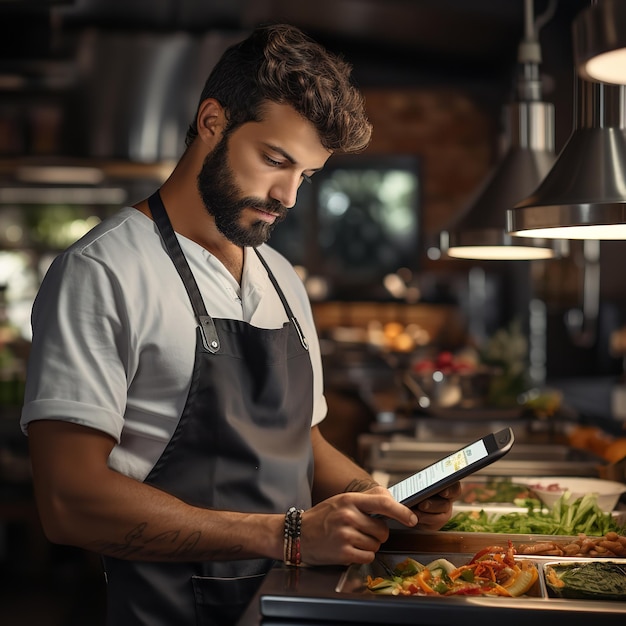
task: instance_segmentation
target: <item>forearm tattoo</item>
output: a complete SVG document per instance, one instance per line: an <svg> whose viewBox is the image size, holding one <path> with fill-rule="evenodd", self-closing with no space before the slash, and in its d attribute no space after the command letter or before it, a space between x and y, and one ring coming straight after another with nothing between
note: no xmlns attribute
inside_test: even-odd
<svg viewBox="0 0 626 626"><path fill-rule="evenodd" d="M354 479L348 484L344 490L344 492L364 492L374 487L379 486L379 484L371 479Z"/></svg>
<svg viewBox="0 0 626 626"><path fill-rule="evenodd" d="M212 550L201 550L197 547L201 537L201 532L197 531L186 536L179 530L172 530L154 535L149 535L147 523L142 523L130 531L122 542L98 541L88 544L85 548L98 553L122 559L159 560L179 561L190 560L221 560L234 558L242 549L241 544Z"/></svg>

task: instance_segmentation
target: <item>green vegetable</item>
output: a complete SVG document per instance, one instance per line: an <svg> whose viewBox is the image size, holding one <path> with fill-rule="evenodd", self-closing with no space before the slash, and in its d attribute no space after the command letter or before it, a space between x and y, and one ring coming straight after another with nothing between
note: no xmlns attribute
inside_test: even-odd
<svg viewBox="0 0 626 626"><path fill-rule="evenodd" d="M395 567L394 572L397 576L402 577L407 577L412 576L418 573L424 569L424 565L413 559L408 556L405 560L400 563Z"/></svg>
<svg viewBox="0 0 626 626"><path fill-rule="evenodd" d="M502 515L494 514L488 515L483 509L477 514L473 512L462 512L455 514L441 530L447 531L503 533L514 534L573 535L584 533L590 536L602 536L611 531L623 534L626 527L620 526L610 513L603 512L597 505L597 495L588 494L570 503L570 495L567 491L554 505L551 510L538 510L530 505L526 513L510 513Z"/></svg>
<svg viewBox="0 0 626 626"><path fill-rule="evenodd" d="M429 563L426 567L432 572L439 570L443 571L445 574L449 574L453 571L457 569L457 567L449 561L443 558L439 558Z"/></svg>
<svg viewBox="0 0 626 626"><path fill-rule="evenodd" d="M433 590L441 594L445 594L449 589L448 585L444 582L442 581L437 583L433 586Z"/></svg>
<svg viewBox="0 0 626 626"><path fill-rule="evenodd" d="M474 571L470 569L467 569L461 573L460 578L467 582L473 582L475 577L474 575Z"/></svg>
<svg viewBox="0 0 626 626"><path fill-rule="evenodd" d="M519 500L524 501L532 496L528 486L520 484L514 483L511 478L505 477L488 477L485 482L465 482L462 494L460 500L466 503L486 503L493 502L504 503L515 502ZM536 499L532 499L535 505L540 507L540 501Z"/></svg>
<svg viewBox="0 0 626 626"><path fill-rule="evenodd" d="M535 498L515 498L513 501L514 504L519 507L529 509L541 508L541 501Z"/></svg>

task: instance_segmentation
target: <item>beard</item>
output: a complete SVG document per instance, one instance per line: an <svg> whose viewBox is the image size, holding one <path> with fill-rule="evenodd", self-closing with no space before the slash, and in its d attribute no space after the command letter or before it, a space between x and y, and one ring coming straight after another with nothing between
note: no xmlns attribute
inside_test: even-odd
<svg viewBox="0 0 626 626"><path fill-rule="evenodd" d="M209 214L213 216L218 230L233 244L244 247L248 246L257 247L268 240L276 224L285 219L288 210L277 200L264 201L254 197L243 197L240 189L235 180L233 172L228 163L228 136L224 135L218 144L206 157L197 179L198 191ZM258 220L247 226L240 225L240 217L246 208L259 209L277 216L273 223Z"/></svg>

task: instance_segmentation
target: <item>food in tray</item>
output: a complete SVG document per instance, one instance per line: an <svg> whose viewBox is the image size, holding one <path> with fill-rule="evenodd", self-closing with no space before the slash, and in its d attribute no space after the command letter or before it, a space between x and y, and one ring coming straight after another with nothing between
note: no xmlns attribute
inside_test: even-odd
<svg viewBox="0 0 626 626"><path fill-rule="evenodd" d="M619 535L615 532L609 532L600 537L590 537L582 533L578 537L567 540L543 540L517 545L517 552L524 555L543 556L574 557L626 557L626 536Z"/></svg>
<svg viewBox="0 0 626 626"><path fill-rule="evenodd" d="M491 477L484 481L475 481L465 480L462 484L462 490L459 502L466 504L479 504L498 503L515 504L521 506L528 506L527 499L532 499L534 504L537 506L541 503L535 498L533 493L527 485L517 484L509 478L495 477Z"/></svg>
<svg viewBox="0 0 626 626"><path fill-rule="evenodd" d="M544 564L544 571L545 582L550 593L559 597L592 600L626 600L626 561L621 563L609 561L587 561L583 562Z"/></svg>
<svg viewBox="0 0 626 626"><path fill-rule="evenodd" d="M538 579L538 571L536 565L530 560L515 559L515 549L510 541L508 547L490 546L479 551L465 564L457 566L442 557L425 565L409 557L400 562L387 577L377 577L367 576L366 586L369 591L379 594L409 596L414 595L465 596L495 596L518 597L527 593Z"/></svg>
<svg viewBox="0 0 626 626"><path fill-rule="evenodd" d="M455 513L442 528L443 531L554 535L576 536L580 533L595 536L602 536L609 532L624 534L624 528L618 519L611 514L603 511L597 506L597 496L589 494L575 500L570 499L569 494L563 494L550 510L530 508L526 511L504 513L488 513L482 510Z"/></svg>

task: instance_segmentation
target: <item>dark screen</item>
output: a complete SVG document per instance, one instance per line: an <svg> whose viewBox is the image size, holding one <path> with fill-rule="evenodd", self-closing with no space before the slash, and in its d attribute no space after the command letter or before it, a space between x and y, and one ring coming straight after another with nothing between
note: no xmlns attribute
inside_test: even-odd
<svg viewBox="0 0 626 626"><path fill-rule="evenodd" d="M324 170L315 174L310 185L305 182L300 189L297 203L284 222L278 225L269 243L285 255L293 264L305 266L307 273L326 278L336 297L349 297L353 290L358 289L363 297L363 288L376 292L386 275L404 267L416 271L420 250L420 184L417 159L411 156L391 156L350 155L331 157Z"/></svg>

